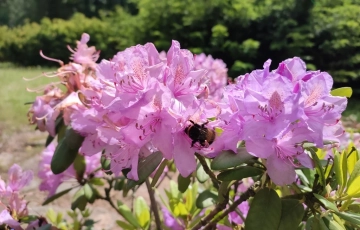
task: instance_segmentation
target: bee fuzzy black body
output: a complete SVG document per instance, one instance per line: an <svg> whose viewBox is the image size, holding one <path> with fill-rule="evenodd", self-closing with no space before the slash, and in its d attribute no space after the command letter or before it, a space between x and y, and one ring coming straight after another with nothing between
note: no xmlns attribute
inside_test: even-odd
<svg viewBox="0 0 360 230"><path fill-rule="evenodd" d="M188 126L185 130L185 132L192 140L191 148L192 147L198 142L202 147L207 147L211 144L212 144L215 139L215 131L212 129L210 129L205 126L208 122L202 124L198 124L190 120L190 121L192 124Z"/></svg>

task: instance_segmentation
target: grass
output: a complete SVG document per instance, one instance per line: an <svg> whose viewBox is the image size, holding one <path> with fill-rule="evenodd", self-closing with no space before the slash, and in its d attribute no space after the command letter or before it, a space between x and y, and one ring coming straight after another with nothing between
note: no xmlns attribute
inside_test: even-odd
<svg viewBox="0 0 360 230"><path fill-rule="evenodd" d="M28 125L27 112L31 105L24 105L25 103L34 101L35 97L39 94L31 92L28 92L26 88L37 88L51 82L55 80L44 77L42 77L32 81L26 81L22 78L32 78L38 76L43 72L51 71L54 69L34 68L22 68L10 66L4 66L0 66L0 96L1 100L0 105L0 123L6 127L7 131L12 130L18 130L22 128L26 125Z"/></svg>

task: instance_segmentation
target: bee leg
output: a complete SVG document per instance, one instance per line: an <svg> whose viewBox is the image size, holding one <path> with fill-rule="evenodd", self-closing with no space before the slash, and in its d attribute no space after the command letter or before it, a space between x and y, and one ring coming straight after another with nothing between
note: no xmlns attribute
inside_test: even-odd
<svg viewBox="0 0 360 230"><path fill-rule="evenodd" d="M194 147L194 144L198 141L192 141L191 147Z"/></svg>
<svg viewBox="0 0 360 230"><path fill-rule="evenodd" d="M206 126L209 122L209 120L208 120L200 126L203 128L205 128L205 124Z"/></svg>
<svg viewBox="0 0 360 230"><path fill-rule="evenodd" d="M195 124L195 122L191 120L188 120L193 124Z"/></svg>
<svg viewBox="0 0 360 230"><path fill-rule="evenodd" d="M206 148L208 148L210 144L209 144L207 140L206 139L203 146Z"/></svg>

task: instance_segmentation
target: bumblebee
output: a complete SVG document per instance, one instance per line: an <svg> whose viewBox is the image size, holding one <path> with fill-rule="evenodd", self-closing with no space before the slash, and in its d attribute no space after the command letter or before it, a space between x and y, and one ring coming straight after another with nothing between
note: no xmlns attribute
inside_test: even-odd
<svg viewBox="0 0 360 230"><path fill-rule="evenodd" d="M189 120L192 124L185 128L185 132L192 140L192 142L191 146L192 148L197 141L202 147L207 147L211 144L212 144L215 139L215 137L216 135L214 130L206 127L205 126L209 121L206 122L202 124L198 124L191 120Z"/></svg>

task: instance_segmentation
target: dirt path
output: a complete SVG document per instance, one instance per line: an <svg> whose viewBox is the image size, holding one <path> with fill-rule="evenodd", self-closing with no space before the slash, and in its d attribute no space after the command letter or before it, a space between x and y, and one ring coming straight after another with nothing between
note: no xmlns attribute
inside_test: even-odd
<svg viewBox="0 0 360 230"><path fill-rule="evenodd" d="M46 199L47 193L38 191L38 187L41 182L37 176L41 152L43 148L46 137L46 134L34 130L32 126L26 126L19 132L10 131L0 124L0 154L1 158L0 165L0 173L3 178L7 178L7 172L11 165L15 163L19 164L24 170L32 170L34 173L34 180L23 191L26 195L26 200L30 202L28 206L30 215L45 215L48 209L51 208L57 212L62 212L66 218L67 216L66 211L70 209L72 195L77 191L74 190L48 205L44 206L40 205ZM91 218L97 222L94 229L107 229L122 229L116 226L116 220L120 220L121 218L111 207L107 202L98 199L94 204L88 206L92 212ZM132 200L131 195L125 198L122 197L122 193L116 192L111 194L115 201L119 200L131 207ZM143 196L148 203L150 204L147 191L145 185L139 188L135 195L136 196ZM57 190L60 191L70 185L65 183ZM167 183L163 183L160 190L163 190Z"/></svg>

